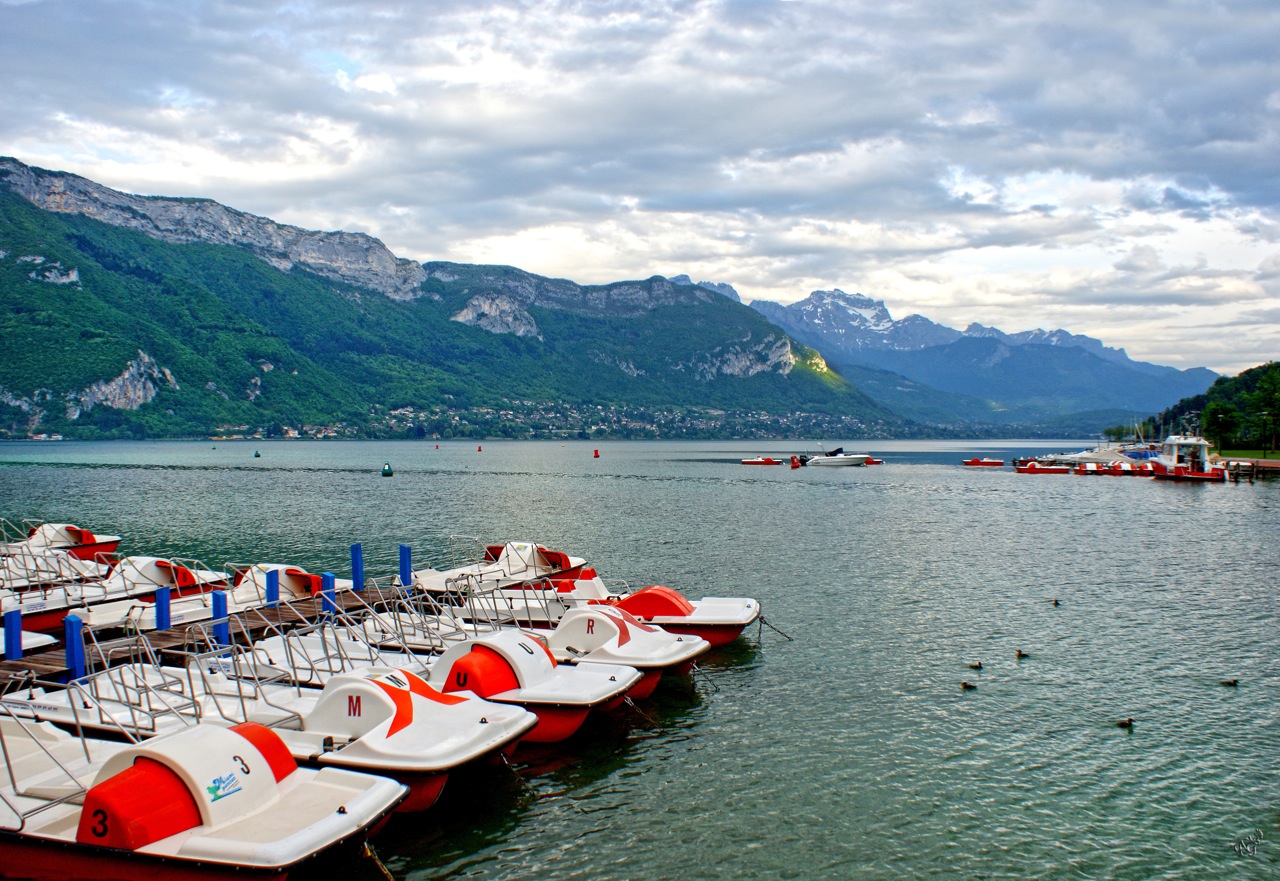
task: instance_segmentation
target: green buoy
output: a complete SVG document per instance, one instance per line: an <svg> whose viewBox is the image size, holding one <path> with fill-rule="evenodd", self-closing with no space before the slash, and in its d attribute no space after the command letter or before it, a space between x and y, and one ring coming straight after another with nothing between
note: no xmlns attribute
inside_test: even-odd
<svg viewBox="0 0 1280 881"><path fill-rule="evenodd" d="M260 452L255 450L254 455L255 458L259 458L260 456Z"/></svg>
<svg viewBox="0 0 1280 881"><path fill-rule="evenodd" d="M389 462L384 464L381 473L382 477L389 477L393 476L393 470Z"/></svg>

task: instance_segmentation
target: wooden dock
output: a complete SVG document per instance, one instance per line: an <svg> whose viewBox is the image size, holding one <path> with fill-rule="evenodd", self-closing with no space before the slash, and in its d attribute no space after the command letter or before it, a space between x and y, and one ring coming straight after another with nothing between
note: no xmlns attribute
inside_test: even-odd
<svg viewBox="0 0 1280 881"><path fill-rule="evenodd" d="M1228 481L1237 482L1244 480L1252 484L1255 480L1280 477L1280 460L1251 458L1243 459L1235 459L1219 458L1215 461L1226 469Z"/></svg>
<svg viewBox="0 0 1280 881"><path fill-rule="evenodd" d="M323 595L317 594L305 600L290 600L275 607L263 607L229 616L231 642L238 644L247 644L268 634L273 629L284 630L313 623L321 619L325 612ZM33 679L56 682L68 682L72 677L65 646L24 654L21 659L0 661L0 693ZM216 622L207 619L173 626L166 630L144 631L147 640L165 663L185 663L181 656L208 646L208 636ZM370 581L363 592L339 591L334 594L333 601L340 611L359 610L397 599L402 592L398 589L385 589ZM126 643L132 638L121 628L105 628L94 632L93 637L101 645ZM86 643L93 643L86 633Z"/></svg>

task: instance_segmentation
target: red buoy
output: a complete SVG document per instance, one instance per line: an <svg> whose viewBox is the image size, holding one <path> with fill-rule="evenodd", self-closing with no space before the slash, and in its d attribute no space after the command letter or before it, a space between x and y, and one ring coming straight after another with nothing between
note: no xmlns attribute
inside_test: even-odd
<svg viewBox="0 0 1280 881"><path fill-rule="evenodd" d="M790 467L793 469L797 469L802 466L797 455L792 455L790 458Z"/></svg>
<svg viewBox="0 0 1280 881"><path fill-rule="evenodd" d="M477 450L478 452L482 451L482 446L478 445Z"/></svg>
<svg viewBox="0 0 1280 881"><path fill-rule="evenodd" d="M595 449L594 452L593 457L595 458L599 458L600 454L598 449Z"/></svg>

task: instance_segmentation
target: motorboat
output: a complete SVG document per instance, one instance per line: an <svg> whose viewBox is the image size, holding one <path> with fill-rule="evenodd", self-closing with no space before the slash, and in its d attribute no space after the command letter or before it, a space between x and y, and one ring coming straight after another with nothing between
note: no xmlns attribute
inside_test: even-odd
<svg viewBox="0 0 1280 881"><path fill-rule="evenodd" d="M0 556L32 550L59 551L82 560L100 560L115 553L121 540L121 536L99 535L73 524L43 523L27 525L25 538L0 541ZM6 528L6 535L12 531Z"/></svg>
<svg viewBox="0 0 1280 881"><path fill-rule="evenodd" d="M333 768L301 769L272 729L249 722L229 727L198 725L135 744L72 734L7 704L0 704L0 743L7 773L0 777L0 856L6 873L43 881L163 878L178 881L228 881L246 878L284 878L291 869L346 842L360 844L406 796L406 787L385 777Z"/></svg>
<svg viewBox="0 0 1280 881"><path fill-rule="evenodd" d="M985 456L980 458L975 457L961 461L964 466L973 467L1003 467L1006 462L1001 459L995 459Z"/></svg>
<svg viewBox="0 0 1280 881"><path fill-rule="evenodd" d="M1152 468L1152 476L1159 480L1187 482L1224 482L1226 478L1226 468L1211 462L1209 456L1210 443L1201 436L1171 435L1164 440L1159 455L1150 461Z"/></svg>
<svg viewBox="0 0 1280 881"><path fill-rule="evenodd" d="M866 464L871 457L869 454L854 454L844 452L842 447L832 451L801 457L802 464L809 466L861 466Z"/></svg>
<svg viewBox="0 0 1280 881"><path fill-rule="evenodd" d="M659 627L643 623L623 609L609 606L589 606L568 610L547 638L547 647L557 662L575 664L591 662L633 667L645 675L629 694L638 699L649 697L667 671L682 676L691 669L695 659L711 648L705 639L671 633Z"/></svg>
<svg viewBox="0 0 1280 881"><path fill-rule="evenodd" d="M5 696L2 701L56 723L98 732L122 729L134 737L146 738L197 725L257 722L270 726L294 760L312 766L383 774L409 786L409 794L398 810L423 811L436 801L452 769L511 748L537 723L537 717L519 707L488 702L468 695L442 693L413 672L389 667L371 667L335 675L320 690L253 676L254 659L246 648L229 646L189 656L184 666L166 666L151 660L117 664L73 681L69 689L53 691L33 686ZM140 637L134 654L154 655Z"/></svg>
<svg viewBox="0 0 1280 881"><path fill-rule="evenodd" d="M577 731L593 709L607 710L617 706L631 689L642 682L643 674L633 666L610 663L589 663L559 664L545 643L530 634L514 630L505 630L455 644L431 663L430 683L444 692L468 692L489 701L520 706L538 715L538 725L523 737L523 741L548 743L562 741Z"/></svg>
<svg viewBox="0 0 1280 881"><path fill-rule="evenodd" d="M767 456L759 457L745 458L741 460L741 464L746 465L782 465L783 461Z"/></svg>

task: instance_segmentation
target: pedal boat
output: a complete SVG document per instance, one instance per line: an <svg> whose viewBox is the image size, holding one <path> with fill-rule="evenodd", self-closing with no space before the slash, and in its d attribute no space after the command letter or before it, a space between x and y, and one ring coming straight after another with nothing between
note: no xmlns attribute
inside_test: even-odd
<svg viewBox="0 0 1280 881"><path fill-rule="evenodd" d="M7 612L15 608L22 611L25 629L41 632L55 632L68 613L82 614L93 605L121 601L154 603L157 589L168 588L173 598L210 590L227 584L227 573L207 569L193 562L150 556L128 556L115 563L103 577L90 580L50 584L0 595L0 609Z"/></svg>
<svg viewBox="0 0 1280 881"><path fill-rule="evenodd" d="M573 582L553 581L557 596L575 603L592 605L607 604L623 610L643 622L656 625L669 632L704 639L712 646L721 646L733 641L761 615L761 606L756 599L741 597L704 597L699 600L690 600L674 589L663 585L650 585L630 593L611 595L606 584L589 566Z"/></svg>
<svg viewBox="0 0 1280 881"><path fill-rule="evenodd" d="M209 652L183 668L136 664L113 667L77 680L71 690L49 691L34 686L3 697L3 703L28 709L42 719L98 731L121 729L137 737L149 737L196 725L257 722L270 726L294 760L308 766L338 768L388 776L409 786L409 795L397 810L423 811L436 801L452 769L505 751L537 724L537 717L518 707L491 703L466 695L441 693L422 678L406 670L372 667L331 677L322 690L228 676L222 670L244 670L243 659L230 648L221 655Z"/></svg>
<svg viewBox="0 0 1280 881"><path fill-rule="evenodd" d="M484 563L447 570L423 569L413 572L413 584L441 603L461 607L463 616L487 620L502 614L521 627L553 628L568 609L591 604L608 604L624 609L639 618L673 632L700 637L717 646L731 642L760 617L761 604L752 598L730 597L706 597L691 601L672 588L654 584L634 591L613 592L584 559L549 550L531 542L512 542L486 548L486 556L493 556L492 566Z"/></svg>
<svg viewBox="0 0 1280 881"><path fill-rule="evenodd" d="M0 708L0 735L8 773L0 778L0 856L6 873L43 881L163 879L167 881L228 881L247 878L282 879L295 867L345 843L361 844L406 795L406 787L387 778L331 768L301 769L272 730L249 722L228 728L202 724L136 744L77 737L47 723L18 718Z"/></svg>
<svg viewBox="0 0 1280 881"><path fill-rule="evenodd" d="M49 550L58 551L79 559L91 561L102 561L105 556L115 553L121 540L120 536L97 535L86 529L70 524L44 523L28 527L26 539L0 543L0 555L8 555L32 550L39 551Z"/></svg>
<svg viewBox="0 0 1280 881"><path fill-rule="evenodd" d="M602 664L585 662L571 665L559 665L546 645L530 634L514 630L505 630L455 644L431 663L429 682L444 692L470 693L492 702L520 706L537 715L539 724L522 738L529 742L552 743L562 741L576 732L593 709L608 710L620 704L627 693L643 681L643 674L634 667L609 663Z"/></svg>
<svg viewBox="0 0 1280 881"><path fill-rule="evenodd" d="M293 565L274 563L262 563L236 569L230 579L225 573L211 573L217 580L203 580L199 591L186 590L177 599L171 599L169 616L170 626L213 619L213 590L224 590L227 614L232 615L251 609L264 608L268 603L266 584L268 572L278 572L279 599L306 599L321 592L322 577ZM127 627L134 630L155 630L158 624L153 592L150 597L95 603L77 613L88 627ZM351 579L335 579L335 591L352 589Z"/></svg>
<svg viewBox="0 0 1280 881"><path fill-rule="evenodd" d="M362 624L337 619L276 634L254 643L252 654L255 662L279 671L296 683L321 686L337 674L372 665L389 666L419 675L441 692L467 695L497 703L521 707L537 716L537 725L521 737L521 742L558 743L576 732L592 710L608 711L620 704L628 691L642 680L642 674L634 668L605 664L558 665L544 644L535 635L514 629L501 629L450 640L450 646L439 658L429 653L445 644L439 636L426 638L424 645L406 641L403 635L447 627L448 623L420 619L411 632L398 623L398 633L375 629L379 621L386 624L386 614Z"/></svg>
<svg viewBox="0 0 1280 881"><path fill-rule="evenodd" d="M666 672L682 676L691 670L696 658L711 648L705 639L671 633L659 627L643 623L624 609L605 606L589 606L568 610L547 637L548 649L557 662L573 664L594 663L613 664L634 667L644 675L641 681L630 690L629 696L640 699L650 696Z"/></svg>

